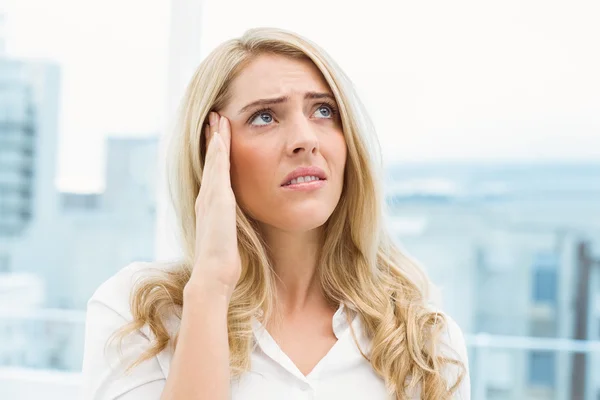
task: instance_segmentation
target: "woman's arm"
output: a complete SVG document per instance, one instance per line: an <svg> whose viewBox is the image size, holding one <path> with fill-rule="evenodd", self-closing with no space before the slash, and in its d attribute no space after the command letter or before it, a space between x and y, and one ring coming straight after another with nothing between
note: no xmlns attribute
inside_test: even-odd
<svg viewBox="0 0 600 400"><path fill-rule="evenodd" d="M220 288L216 285L199 285L195 287L187 287L184 296L184 305L178 340L166 385L161 400L221 400L229 399L229 353L227 329L227 311L229 300L225 289Z"/></svg>

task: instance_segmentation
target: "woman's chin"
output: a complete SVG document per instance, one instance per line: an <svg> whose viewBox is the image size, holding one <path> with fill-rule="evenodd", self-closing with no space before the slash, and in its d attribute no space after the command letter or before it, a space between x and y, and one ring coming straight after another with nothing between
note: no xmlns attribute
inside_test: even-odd
<svg viewBox="0 0 600 400"><path fill-rule="evenodd" d="M267 224L273 226L282 231L298 233L307 232L318 228L324 225L330 217L331 213L323 213L322 211L309 214L295 215L291 216L289 215L276 221L267 222Z"/></svg>

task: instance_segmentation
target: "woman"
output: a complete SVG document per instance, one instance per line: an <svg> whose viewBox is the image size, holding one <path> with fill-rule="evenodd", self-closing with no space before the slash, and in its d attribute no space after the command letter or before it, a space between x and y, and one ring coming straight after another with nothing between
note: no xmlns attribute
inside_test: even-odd
<svg viewBox="0 0 600 400"><path fill-rule="evenodd" d="M184 260L174 264L135 263L120 271L99 288L89 302L84 363L86 398L131 400L146 399L433 399L469 398L469 379L466 352L462 334L455 322L429 304L428 281L419 268L397 249L382 226L383 197L378 185L373 132L347 78L322 49L295 34L276 29L254 29L214 50L198 68L186 92L171 149L171 192L181 228Z"/></svg>

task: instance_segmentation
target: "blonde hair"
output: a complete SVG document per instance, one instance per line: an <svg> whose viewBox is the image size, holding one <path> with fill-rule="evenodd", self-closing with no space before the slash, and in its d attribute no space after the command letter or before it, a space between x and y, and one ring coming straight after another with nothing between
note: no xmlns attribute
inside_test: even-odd
<svg viewBox="0 0 600 400"><path fill-rule="evenodd" d="M369 354L363 354L378 374L383 378L390 393L398 399L406 399L408 390L420 386L423 399L437 400L450 398L463 379L465 369L462 361L444 356L439 348L440 335L447 325L445 317L428 307L429 281L420 268L398 249L384 229L382 218L384 202L378 179L380 166L379 149L371 124L348 78L328 55L315 44L293 33L278 29L259 28L247 31L241 38L227 41L214 50L198 67L187 89L181 107L177 128L172 139L168 160L173 163L168 174L171 196L179 223L184 258L176 266L141 281L132 291L131 304L133 320L119 332L121 338L147 325L153 336L151 346L131 367L158 354L170 344L176 344L177 334L171 337L164 321L166 315L175 313L180 319L184 287L190 277L195 244L195 201L201 184L205 149L202 133L209 111L221 109L229 100L231 82L248 63L261 54L272 54L312 61L321 72L336 98L348 152L342 193L339 203L324 227L325 234L319 267L320 280L327 298L332 304L345 304L357 311L372 345ZM237 207L238 245L242 260L241 276L232 296L227 315L231 373L234 378L249 369L253 341L251 323L252 316L262 315L263 322L272 315L276 298L271 262L254 220ZM449 365L459 366L462 371L455 382L447 382L442 372Z"/></svg>

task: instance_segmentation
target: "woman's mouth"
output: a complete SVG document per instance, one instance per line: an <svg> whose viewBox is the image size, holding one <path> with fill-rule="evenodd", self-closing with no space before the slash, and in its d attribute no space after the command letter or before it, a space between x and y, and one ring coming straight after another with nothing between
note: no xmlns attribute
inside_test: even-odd
<svg viewBox="0 0 600 400"><path fill-rule="evenodd" d="M314 176L301 176L296 178L295 178L284 184L280 187L289 190L308 191L315 190L324 186L327 180Z"/></svg>
<svg viewBox="0 0 600 400"><path fill-rule="evenodd" d="M325 180L315 176L301 176L291 180L283 185L281 186L298 185L296 184L308 183L314 181Z"/></svg>

